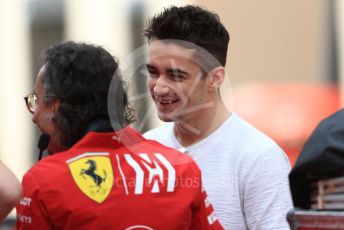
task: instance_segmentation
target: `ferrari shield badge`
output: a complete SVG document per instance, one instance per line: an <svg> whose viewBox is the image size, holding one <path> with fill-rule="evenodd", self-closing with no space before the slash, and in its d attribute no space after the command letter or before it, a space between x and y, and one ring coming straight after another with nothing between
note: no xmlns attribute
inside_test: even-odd
<svg viewBox="0 0 344 230"><path fill-rule="evenodd" d="M78 187L86 196L95 201L101 204L107 197L110 194L114 181L112 168L108 153L84 153L67 161L69 168L75 183Z"/></svg>

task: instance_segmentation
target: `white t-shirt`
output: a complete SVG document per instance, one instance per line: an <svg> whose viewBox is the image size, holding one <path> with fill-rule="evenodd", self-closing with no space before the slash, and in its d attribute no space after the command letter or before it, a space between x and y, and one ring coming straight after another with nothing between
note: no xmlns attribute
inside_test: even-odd
<svg viewBox="0 0 344 230"><path fill-rule="evenodd" d="M144 134L144 138L156 140L170 147L176 148L191 155L201 169L203 184L208 194L209 200L213 205L217 216L224 228L229 230L254 229L266 230L273 229L290 229L286 219L287 211L292 208L292 203L289 186L288 177L290 170L290 164L285 154L274 141L256 129L233 112L232 114L222 125L206 138L188 147L182 147L174 135L172 122L163 125Z"/></svg>

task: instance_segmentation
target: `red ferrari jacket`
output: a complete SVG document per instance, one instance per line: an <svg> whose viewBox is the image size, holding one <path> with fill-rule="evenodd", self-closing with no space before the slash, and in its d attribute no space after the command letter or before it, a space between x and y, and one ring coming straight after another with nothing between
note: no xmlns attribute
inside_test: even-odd
<svg viewBox="0 0 344 230"><path fill-rule="evenodd" d="M17 207L17 229L112 229L129 230L148 229L178 230L189 229L223 229L214 214L214 210L207 200L206 192L202 191L200 170L190 157L175 150L164 146L157 142L144 139L138 132L129 127L115 133L100 133L90 132L69 150L46 157L30 169L25 175L22 182L23 190L23 196Z"/></svg>

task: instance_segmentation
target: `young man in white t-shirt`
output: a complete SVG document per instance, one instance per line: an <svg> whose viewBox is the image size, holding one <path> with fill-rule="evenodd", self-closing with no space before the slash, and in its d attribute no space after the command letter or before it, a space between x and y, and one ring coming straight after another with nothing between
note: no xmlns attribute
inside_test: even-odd
<svg viewBox="0 0 344 230"><path fill-rule="evenodd" d="M157 108L159 118L168 123L145 134L146 138L156 140L166 145L180 150L192 156L201 168L204 185L218 217L225 229L289 229L286 219L287 212L292 206L288 181L288 174L290 170L290 164L284 152L269 138L257 130L225 107L220 95L219 89L225 77L225 67L229 39L229 35L216 14L195 6L173 7L164 10L149 21L145 30L145 34L149 41L147 69L149 73L148 82L149 90Z"/></svg>

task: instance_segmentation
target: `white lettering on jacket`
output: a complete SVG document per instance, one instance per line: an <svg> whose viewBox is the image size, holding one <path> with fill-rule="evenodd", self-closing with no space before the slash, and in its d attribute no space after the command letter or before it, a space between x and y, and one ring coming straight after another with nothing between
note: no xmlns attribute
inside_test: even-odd
<svg viewBox="0 0 344 230"><path fill-rule="evenodd" d="M136 176L135 181L135 194L142 194L143 190L145 174L142 168L139 163L145 167L148 172L148 184L152 187L151 192L156 193L160 192L160 185L158 184L163 184L164 181L167 181L167 187L166 192L173 192L175 187L176 175L175 170L171 164L163 155L159 153L154 153L155 156L165 168L168 172L167 175L164 175L163 170L160 166L157 160L151 158L145 153L138 154L141 158L138 163L130 154L124 154L125 159L135 172Z"/></svg>
<svg viewBox="0 0 344 230"><path fill-rule="evenodd" d="M17 217L17 218L20 222L27 223L31 224L32 222L32 220L30 216L27 216L18 214Z"/></svg>
<svg viewBox="0 0 344 230"><path fill-rule="evenodd" d="M20 200L20 205L27 206L29 207L31 204L32 199L28 197L22 197Z"/></svg>

